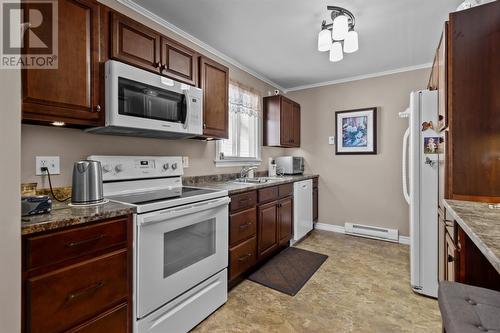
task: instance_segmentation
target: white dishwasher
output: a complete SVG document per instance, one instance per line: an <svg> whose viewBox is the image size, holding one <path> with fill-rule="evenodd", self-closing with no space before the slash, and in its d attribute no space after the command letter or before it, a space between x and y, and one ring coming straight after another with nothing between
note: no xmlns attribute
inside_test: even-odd
<svg viewBox="0 0 500 333"><path fill-rule="evenodd" d="M308 180L300 181L294 183L294 233L293 242L296 242L305 236L309 232L313 229L313 206L312 189L313 185L312 178Z"/></svg>

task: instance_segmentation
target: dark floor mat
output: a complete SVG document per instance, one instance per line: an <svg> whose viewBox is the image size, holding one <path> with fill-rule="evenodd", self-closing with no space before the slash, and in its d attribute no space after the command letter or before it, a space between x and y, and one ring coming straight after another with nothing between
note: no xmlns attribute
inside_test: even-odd
<svg viewBox="0 0 500 333"><path fill-rule="evenodd" d="M263 266L249 277L250 280L276 290L292 296L298 293L305 284L329 256L317 253L293 247L286 249L271 259Z"/></svg>

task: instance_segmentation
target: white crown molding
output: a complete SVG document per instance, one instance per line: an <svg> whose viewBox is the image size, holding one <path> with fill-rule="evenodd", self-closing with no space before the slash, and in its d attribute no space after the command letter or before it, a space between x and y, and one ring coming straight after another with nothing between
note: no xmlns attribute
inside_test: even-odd
<svg viewBox="0 0 500 333"><path fill-rule="evenodd" d="M309 89L319 87L338 84L343 83L360 80L384 76L394 74L416 70L432 67L432 63L426 63L424 64L416 65L385 71L362 75L349 77L336 80L328 81L312 84L293 87L287 89L287 92Z"/></svg>
<svg viewBox="0 0 500 333"><path fill-rule="evenodd" d="M118 2L151 20L191 42L236 67L246 72L264 82L284 92L287 92L287 90L263 75L247 67L236 60L230 57L195 37L180 28L148 10L131 0L117 0Z"/></svg>
<svg viewBox="0 0 500 333"><path fill-rule="evenodd" d="M342 226L330 224L322 223L314 223L314 229L332 232L343 234L345 234L345 228ZM410 238L407 236L399 236L398 243L404 245L410 245ZM380 241L384 241L384 240L379 239Z"/></svg>

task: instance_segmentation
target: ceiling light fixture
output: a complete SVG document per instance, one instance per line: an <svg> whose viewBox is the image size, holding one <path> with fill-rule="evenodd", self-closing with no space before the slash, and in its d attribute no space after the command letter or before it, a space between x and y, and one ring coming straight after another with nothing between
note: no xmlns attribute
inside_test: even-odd
<svg viewBox="0 0 500 333"><path fill-rule="evenodd" d="M326 20L322 21L321 30L318 36L318 51L322 52L329 51L329 60L333 62L339 61L343 59L343 53L352 53L357 51L359 47L358 42L358 33L354 31L355 23L354 15L349 11L343 8L335 6L327 6L327 10L331 10L331 16L333 23L327 24Z"/></svg>

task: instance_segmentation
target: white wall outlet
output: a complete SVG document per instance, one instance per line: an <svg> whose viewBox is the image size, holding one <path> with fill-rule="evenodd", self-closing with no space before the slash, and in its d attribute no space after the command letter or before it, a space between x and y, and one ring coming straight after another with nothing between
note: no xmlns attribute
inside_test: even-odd
<svg viewBox="0 0 500 333"><path fill-rule="evenodd" d="M183 156L182 159L183 166L184 168L188 168L189 166L189 157L187 156Z"/></svg>
<svg viewBox="0 0 500 333"><path fill-rule="evenodd" d="M329 136L328 141L329 145L335 145L335 137L333 136Z"/></svg>
<svg viewBox="0 0 500 333"><path fill-rule="evenodd" d="M46 175L46 172L42 172L41 169L43 167L47 167L51 175L55 175L60 174L60 157L58 156L36 156L36 175Z"/></svg>

